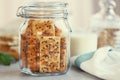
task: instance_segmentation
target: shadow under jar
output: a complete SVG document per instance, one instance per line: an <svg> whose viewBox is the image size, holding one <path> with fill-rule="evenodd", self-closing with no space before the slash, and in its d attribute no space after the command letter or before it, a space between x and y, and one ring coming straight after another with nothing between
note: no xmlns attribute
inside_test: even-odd
<svg viewBox="0 0 120 80"><path fill-rule="evenodd" d="M20 64L21 72L35 76L57 75L63 74L67 72L70 66L70 32L71 30L68 24L67 19L67 15L68 15L66 7L67 5L67 3L47 2L35 2L31 3L27 3L24 5L18 8L18 11L17 16L20 17L25 18L25 20L20 29L19 34L19 46L20 60Z"/></svg>

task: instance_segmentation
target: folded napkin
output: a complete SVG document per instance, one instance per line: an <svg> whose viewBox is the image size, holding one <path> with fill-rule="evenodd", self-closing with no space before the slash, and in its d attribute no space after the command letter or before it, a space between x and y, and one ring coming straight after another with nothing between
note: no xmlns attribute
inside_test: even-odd
<svg viewBox="0 0 120 80"><path fill-rule="evenodd" d="M75 56L71 58L71 60L72 64L81 69L91 74L103 79L110 80L120 80L120 51L112 49L112 47L105 47L101 48L94 52L87 53L83 55L79 56Z"/></svg>

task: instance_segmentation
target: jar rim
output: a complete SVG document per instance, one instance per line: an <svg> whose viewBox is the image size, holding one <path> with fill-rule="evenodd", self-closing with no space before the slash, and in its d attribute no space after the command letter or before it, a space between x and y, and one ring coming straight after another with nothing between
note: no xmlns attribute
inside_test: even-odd
<svg viewBox="0 0 120 80"><path fill-rule="evenodd" d="M28 18L39 18L44 17L44 18L48 17L57 18L67 18L68 13L66 7L68 4L69 3L59 2L28 2L30 3L25 3L24 5L19 7L17 12L17 16L19 17Z"/></svg>
<svg viewBox="0 0 120 80"><path fill-rule="evenodd" d="M60 2L27 2L29 3L25 3L24 6L33 7L49 7L47 8L54 7L65 7L69 4L68 3Z"/></svg>

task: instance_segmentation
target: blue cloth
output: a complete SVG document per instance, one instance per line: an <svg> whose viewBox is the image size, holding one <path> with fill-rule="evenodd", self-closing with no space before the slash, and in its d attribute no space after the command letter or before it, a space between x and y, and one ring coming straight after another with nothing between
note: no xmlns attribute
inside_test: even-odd
<svg viewBox="0 0 120 80"><path fill-rule="evenodd" d="M80 65L81 63L86 61L92 58L95 52L95 51L91 52L90 52L83 55L77 57L75 61L75 66L80 67Z"/></svg>

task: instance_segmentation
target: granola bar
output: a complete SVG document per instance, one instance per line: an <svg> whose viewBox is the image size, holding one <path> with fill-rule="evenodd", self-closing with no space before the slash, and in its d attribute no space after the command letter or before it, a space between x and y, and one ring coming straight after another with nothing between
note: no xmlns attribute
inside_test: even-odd
<svg viewBox="0 0 120 80"><path fill-rule="evenodd" d="M60 68L60 38L58 37L49 37L45 36L47 37L41 37L40 40L40 72L58 72Z"/></svg>
<svg viewBox="0 0 120 80"><path fill-rule="evenodd" d="M66 38L64 37L62 37L61 40L60 53L60 71L63 72L66 70L67 66L67 51L66 42Z"/></svg>

